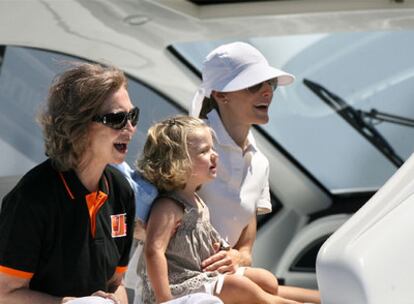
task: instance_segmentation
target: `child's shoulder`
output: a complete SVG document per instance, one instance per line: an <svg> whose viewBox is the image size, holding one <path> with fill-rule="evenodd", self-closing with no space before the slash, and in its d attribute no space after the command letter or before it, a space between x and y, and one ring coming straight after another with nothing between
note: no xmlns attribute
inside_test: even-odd
<svg viewBox="0 0 414 304"><path fill-rule="evenodd" d="M151 218L153 219L152 222L154 221L159 224L163 221L168 221L172 220L178 221L182 219L184 215L184 211L185 209L182 205L172 198L168 197L160 196L155 199L155 200L151 209L149 218L149 222L151 222Z"/></svg>
<svg viewBox="0 0 414 304"><path fill-rule="evenodd" d="M157 208L158 209L166 209L179 210L182 212L185 207L184 203L179 200L180 199L170 194L162 193L154 200L154 202L153 209Z"/></svg>
<svg viewBox="0 0 414 304"><path fill-rule="evenodd" d="M185 208L188 204L184 198L183 198L177 193L173 191L169 191L171 192L162 192L158 195L158 199L164 199L168 201L174 202L174 203L179 205Z"/></svg>

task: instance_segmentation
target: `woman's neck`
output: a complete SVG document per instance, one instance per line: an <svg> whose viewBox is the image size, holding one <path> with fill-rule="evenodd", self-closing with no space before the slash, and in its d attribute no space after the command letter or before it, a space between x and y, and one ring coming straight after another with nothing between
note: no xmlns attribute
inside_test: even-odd
<svg viewBox="0 0 414 304"><path fill-rule="evenodd" d="M251 125L238 121L231 113L227 113L225 112L220 114L220 117L223 124L228 134L243 151L247 143L247 139Z"/></svg>
<svg viewBox="0 0 414 304"><path fill-rule="evenodd" d="M91 192L94 192L98 190L99 186L99 182L102 176L105 166L100 166L89 163L88 165L80 166L76 169L75 168L75 173L76 173L79 179L85 187L87 189Z"/></svg>

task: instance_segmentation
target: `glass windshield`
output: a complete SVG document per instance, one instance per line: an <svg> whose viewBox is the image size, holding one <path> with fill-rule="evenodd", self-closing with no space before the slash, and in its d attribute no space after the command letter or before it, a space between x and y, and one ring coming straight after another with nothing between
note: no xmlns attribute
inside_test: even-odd
<svg viewBox="0 0 414 304"><path fill-rule="evenodd" d="M267 133L322 184L333 193L351 191L378 189L399 167L385 155L381 147L372 143L354 126L340 115L342 108L335 109L304 84L305 79L318 84L344 101L349 109L354 110L363 117L363 123L375 130L384 141L402 161L406 160L414 150L414 127L380 120L362 115L374 109L380 112L414 119L414 103L412 99L414 84L414 63L411 58L414 51L414 31L385 31L379 32L337 33L258 38L244 40L258 48L272 65L294 74L296 78L294 85L279 88L275 93L270 111L271 118L269 123L260 127ZM173 47L196 68L200 71L203 58L215 47L227 41L215 41L178 44Z"/></svg>

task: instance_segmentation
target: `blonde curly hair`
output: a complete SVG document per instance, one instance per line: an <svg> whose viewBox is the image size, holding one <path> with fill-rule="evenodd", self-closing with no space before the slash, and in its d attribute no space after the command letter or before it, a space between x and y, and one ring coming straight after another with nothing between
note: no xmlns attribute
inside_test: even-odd
<svg viewBox="0 0 414 304"><path fill-rule="evenodd" d="M191 172L191 159L189 155L187 144L188 137L198 128L207 128L211 130L202 119L189 116L177 116L157 123L148 130L147 137L141 157L136 164L137 168L141 174L161 191L170 191L184 188Z"/></svg>
<svg viewBox="0 0 414 304"><path fill-rule="evenodd" d="M50 87L46 106L38 116L38 121L42 127L43 131L45 146L45 151L55 167L61 171L78 168L82 157L88 147L88 127L91 122L93 117L98 114L107 98L122 87L127 87L127 80L123 72L112 66L104 66L99 64L95 64L78 62L71 62L71 68L56 76L53 81Z"/></svg>

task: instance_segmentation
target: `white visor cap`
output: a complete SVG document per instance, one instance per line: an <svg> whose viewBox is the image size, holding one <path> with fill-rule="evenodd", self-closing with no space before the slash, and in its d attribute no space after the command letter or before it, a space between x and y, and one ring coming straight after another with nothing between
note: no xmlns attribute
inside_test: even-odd
<svg viewBox="0 0 414 304"><path fill-rule="evenodd" d="M242 42L236 42L225 44L218 47L208 54L203 64L202 71L202 83L193 98L189 115L198 116L201 110L202 104L205 97L210 97L212 91L225 92L231 92L244 89L270 79L277 78L279 86L287 85L293 82L295 78L293 75L271 66L263 55L255 48L249 44Z"/></svg>

